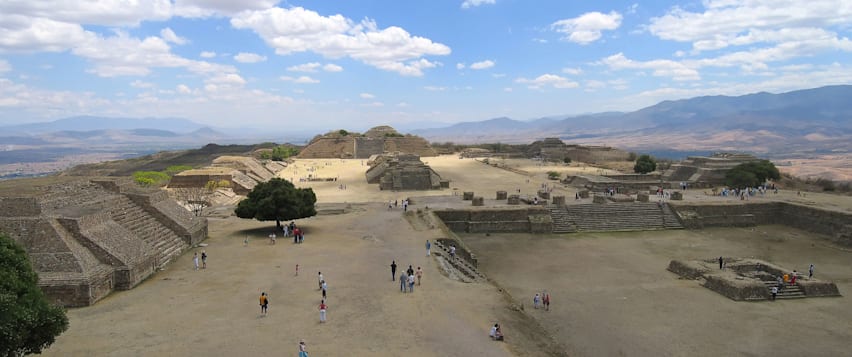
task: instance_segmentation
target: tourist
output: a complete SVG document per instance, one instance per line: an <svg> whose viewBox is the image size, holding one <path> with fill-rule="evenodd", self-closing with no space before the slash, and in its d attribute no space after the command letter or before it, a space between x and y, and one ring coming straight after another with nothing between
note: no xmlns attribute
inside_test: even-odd
<svg viewBox="0 0 852 357"><path fill-rule="evenodd" d="M205 250L202 250L201 257L202 265L202 269L206 269L207 255Z"/></svg>
<svg viewBox="0 0 852 357"><path fill-rule="evenodd" d="M416 271L417 283L418 286L421 285L421 281L423 273L421 267L418 267Z"/></svg>
<svg viewBox="0 0 852 357"><path fill-rule="evenodd" d="M814 264L810 264L809 269L809 274L808 278L809 280L813 278L814 272Z"/></svg>
<svg viewBox="0 0 852 357"><path fill-rule="evenodd" d="M308 357L308 351L307 353L306 343L303 341L305 340L300 340L299 347L299 353L298 357Z"/></svg>
<svg viewBox="0 0 852 357"><path fill-rule="evenodd" d="M269 235L270 241L270 242L273 246L276 242L276 234L274 231Z"/></svg>
<svg viewBox="0 0 852 357"><path fill-rule="evenodd" d="M539 293L536 293L533 299L534 310L539 308L540 301L540 297Z"/></svg>
<svg viewBox="0 0 852 357"><path fill-rule="evenodd" d="M194 254L193 260L194 264L194 269L197 270L199 269L199 258L197 252L195 253Z"/></svg>
<svg viewBox="0 0 852 357"><path fill-rule="evenodd" d="M426 240L426 255L427 257L430 256L431 244L429 240Z"/></svg>
<svg viewBox="0 0 852 357"><path fill-rule="evenodd" d="M405 289L406 284L408 279L408 277L405 272L402 272L400 275L400 280L399 278L400 284L400 292L401 290L404 294L406 292Z"/></svg>
<svg viewBox="0 0 852 357"><path fill-rule="evenodd" d="M392 210L394 203L394 201L390 201L389 199L388 206L388 210Z"/></svg>
<svg viewBox="0 0 852 357"><path fill-rule="evenodd" d="M261 309L261 313L262 315L266 315L269 301L268 297L265 292L262 292L261 297L260 295L259 301Z"/></svg>
<svg viewBox="0 0 852 357"><path fill-rule="evenodd" d="M406 200L403 200L403 205L404 211L407 211L407 206L408 208L409 203L408 199L404 199Z"/></svg>
<svg viewBox="0 0 852 357"><path fill-rule="evenodd" d="M784 273L786 274L783 274L783 280L785 284L788 283L789 283L790 279L790 275L788 273Z"/></svg>
<svg viewBox="0 0 852 357"><path fill-rule="evenodd" d="M778 288L777 286L773 286L771 289L771 300L774 301L776 300L776 297L778 292Z"/></svg>
<svg viewBox="0 0 852 357"><path fill-rule="evenodd" d="M244 247L248 245L248 236L246 236L244 240Z"/></svg>
<svg viewBox="0 0 852 357"><path fill-rule="evenodd" d="M495 324L491 329L489 336L495 341L503 341L504 339L502 332L500 329L499 324L495 323Z"/></svg>
<svg viewBox="0 0 852 357"><path fill-rule="evenodd" d="M325 300L324 298L321 302L320 306L319 304L320 318L320 322L322 323L326 322L326 315L327 305L325 304Z"/></svg>
<svg viewBox="0 0 852 357"><path fill-rule="evenodd" d="M453 245L451 245L450 248L450 258L453 259L455 258L456 247Z"/></svg>
<svg viewBox="0 0 852 357"><path fill-rule="evenodd" d="M305 236L304 229L300 229L299 238L299 242L300 244L304 242L305 238Z"/></svg>
<svg viewBox="0 0 852 357"><path fill-rule="evenodd" d="M300 240L301 230L299 227L295 227L293 230L294 239L294 243L299 243Z"/></svg>
<svg viewBox="0 0 852 357"><path fill-rule="evenodd" d="M285 224L285 225L282 226L283 233L284 237L288 237L290 233L289 228L289 226Z"/></svg>
<svg viewBox="0 0 852 357"><path fill-rule="evenodd" d="M322 284L324 281L324 280L323 276L321 272L318 272L318 285L319 289L322 289Z"/></svg>
<svg viewBox="0 0 852 357"><path fill-rule="evenodd" d="M550 297L549 293L545 292L542 299L543 300L543 304L546 311L549 311L550 301Z"/></svg>
<svg viewBox="0 0 852 357"><path fill-rule="evenodd" d="M392 281L394 281L396 275L395 274L397 266L395 262L395 260L393 260L391 266L390 264L392 276Z"/></svg>
<svg viewBox="0 0 852 357"><path fill-rule="evenodd" d="M408 278L409 292L413 293L413 291L415 283L415 276L412 274L408 276Z"/></svg>
<svg viewBox="0 0 852 357"><path fill-rule="evenodd" d="M723 269L723 263L724 261L722 256L721 255L718 259L719 265L720 270Z"/></svg>
<svg viewBox="0 0 852 357"><path fill-rule="evenodd" d="M777 276L776 283L777 281L776 287L777 285L778 289L783 289L784 285L784 282L782 277L781 276Z"/></svg>
<svg viewBox="0 0 852 357"><path fill-rule="evenodd" d="M413 265L409 265L409 267L406 271L407 275L412 276L414 275L414 270L412 266Z"/></svg>
<svg viewBox="0 0 852 357"><path fill-rule="evenodd" d="M322 298L324 300L326 300L327 296L327 283L324 281L321 282Z"/></svg>
<svg viewBox="0 0 852 357"><path fill-rule="evenodd" d="M797 278L798 274L796 270L793 270L792 274L791 275L791 285L795 285L796 283Z"/></svg>

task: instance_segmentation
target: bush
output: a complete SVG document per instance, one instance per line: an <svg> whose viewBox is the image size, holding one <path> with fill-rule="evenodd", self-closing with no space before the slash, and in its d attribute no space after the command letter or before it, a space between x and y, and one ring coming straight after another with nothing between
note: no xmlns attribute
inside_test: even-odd
<svg viewBox="0 0 852 357"><path fill-rule="evenodd" d="M566 156L563 160L564 163L566 164L570 164L572 162L571 158L567 157Z"/></svg>
<svg viewBox="0 0 852 357"><path fill-rule="evenodd" d="M288 146L281 145L274 148L273 149L270 155L270 159L274 161L283 161L293 156L298 155L299 151L296 147Z"/></svg>
<svg viewBox="0 0 852 357"><path fill-rule="evenodd" d="M647 154L643 154L637 158L636 163L634 166L634 172L642 174L646 174L652 172L656 170L656 162L654 158Z"/></svg>
<svg viewBox="0 0 852 357"><path fill-rule="evenodd" d="M558 180L560 177L560 173L555 171L548 171L547 174L549 179L554 180Z"/></svg>
<svg viewBox="0 0 852 357"><path fill-rule="evenodd" d="M170 176L165 173L161 172L153 171L137 171L132 174L133 179L139 184L145 186L162 186L169 182Z"/></svg>
<svg viewBox="0 0 852 357"><path fill-rule="evenodd" d="M174 175L183 171L185 171L193 169L193 167L192 166L184 165L172 165L174 166L170 166L163 172L170 176L174 176Z"/></svg>
<svg viewBox="0 0 852 357"><path fill-rule="evenodd" d="M780 173L773 163L767 160L761 160L759 161L749 162L738 165L733 168L726 173L726 184L731 187L755 187L763 184L768 180L777 180L781 178Z"/></svg>

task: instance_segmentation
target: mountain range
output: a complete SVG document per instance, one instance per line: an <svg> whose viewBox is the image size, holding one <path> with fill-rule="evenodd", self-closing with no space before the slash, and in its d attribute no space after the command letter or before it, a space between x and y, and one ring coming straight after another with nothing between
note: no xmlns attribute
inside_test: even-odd
<svg viewBox="0 0 852 357"><path fill-rule="evenodd" d="M717 151L724 150L753 152L771 156L807 152L852 152L852 85L838 85L774 94L764 92L740 96L707 96L681 100L666 101L632 112L613 112L574 116L553 117L522 121L506 118L498 118L484 121L459 123L448 127L416 130L411 132L434 142L450 141L460 143L490 142L523 143L547 137L558 137L568 142L584 144L602 144L634 150L649 150L662 149L687 151L704 150Z"/></svg>

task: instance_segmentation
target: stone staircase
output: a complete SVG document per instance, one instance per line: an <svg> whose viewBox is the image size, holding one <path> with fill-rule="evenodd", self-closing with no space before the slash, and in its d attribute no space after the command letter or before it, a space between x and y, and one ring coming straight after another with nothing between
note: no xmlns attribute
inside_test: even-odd
<svg viewBox="0 0 852 357"><path fill-rule="evenodd" d="M562 208L556 207L551 207L551 215L553 222L553 233L592 232L627 231L657 230L670 229L682 229L683 227L676 215L666 203L659 207L657 203L634 202L632 203L614 203L569 205Z"/></svg>
<svg viewBox="0 0 852 357"><path fill-rule="evenodd" d="M784 284L784 288L779 290L777 294L776 299L780 300L793 299L801 299L807 297L798 284L790 285L792 284ZM772 287L777 285L777 282L773 281L762 281L770 291Z"/></svg>
<svg viewBox="0 0 852 357"><path fill-rule="evenodd" d="M451 266L454 270L460 274L460 277L463 281L468 282L484 281L488 279L483 275L472 265L464 259L460 258L457 254L455 258L450 258L449 249L450 248L435 240L432 245L437 249L432 249L432 254L436 255L440 257Z"/></svg>
<svg viewBox="0 0 852 357"><path fill-rule="evenodd" d="M122 197L119 201L117 206L111 209L110 212L113 220L134 234L156 250L157 254L157 259L156 264L158 268L162 268L172 260L178 257L183 251L189 247L181 238L171 230L163 225L128 198Z"/></svg>

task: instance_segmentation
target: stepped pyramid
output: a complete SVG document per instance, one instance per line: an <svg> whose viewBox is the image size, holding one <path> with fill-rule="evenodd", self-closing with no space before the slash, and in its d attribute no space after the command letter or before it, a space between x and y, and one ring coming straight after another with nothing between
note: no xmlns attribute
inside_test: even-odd
<svg viewBox="0 0 852 357"><path fill-rule="evenodd" d="M437 156L437 152L433 149L425 139L417 136L400 134L390 126L376 126L363 134L350 132L344 130L334 131L314 137L308 145L300 151L299 158L353 158L366 159L373 155L382 154L386 152L399 152L417 155L422 157Z"/></svg>

